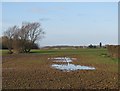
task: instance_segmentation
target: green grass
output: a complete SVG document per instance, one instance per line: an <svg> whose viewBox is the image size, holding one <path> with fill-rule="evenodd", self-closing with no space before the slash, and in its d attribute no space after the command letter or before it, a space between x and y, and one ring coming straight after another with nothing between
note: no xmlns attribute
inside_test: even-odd
<svg viewBox="0 0 120 91"><path fill-rule="evenodd" d="M8 50L0 50L0 55L7 55L8 54Z"/></svg>
<svg viewBox="0 0 120 91"><path fill-rule="evenodd" d="M106 60L111 60L115 62L119 61L118 60L117 58L113 58L108 55L107 52L108 54L107 49L101 48L102 49L98 48L96 49L92 49L86 48L88 49L56 49L42 50L44 49L40 50L31 50L31 53L36 54L48 54L53 55L51 54L59 55L59 54L63 55L61 54L66 55L64 54L69 55L67 54L76 55L80 55L84 56L82 55L87 56L91 56L92 58L92 56L96 58L105 60L108 59Z"/></svg>
<svg viewBox="0 0 120 91"><path fill-rule="evenodd" d="M99 52L100 53L106 53L107 52L106 49L51 49L45 50L41 49L43 50L32 50L31 53L35 53L46 54L57 54L55 53L59 54L63 53L62 54L64 53L65 55L65 53L70 54L87 54L85 53L89 54L97 54ZM96 53L96 52L97 52L97 53Z"/></svg>
<svg viewBox="0 0 120 91"><path fill-rule="evenodd" d="M45 55L51 55L62 56L73 55L77 55L82 56L87 58L91 58L88 60L94 60L95 62L104 63L118 63L118 59L117 58L113 58L109 56L108 56L107 52L108 53L107 49L103 48L99 48L93 49L95 48L92 49L88 48L84 49L80 48L81 49L35 49L31 50L31 52L27 54L42 55L42 54ZM3 56L6 55L11 55L9 54L8 54L8 50L0 50L0 53L1 51Z"/></svg>

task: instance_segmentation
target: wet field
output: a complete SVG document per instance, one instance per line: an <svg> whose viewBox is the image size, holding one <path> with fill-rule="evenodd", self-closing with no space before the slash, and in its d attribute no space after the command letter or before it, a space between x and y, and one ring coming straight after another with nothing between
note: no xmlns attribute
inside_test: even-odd
<svg viewBox="0 0 120 91"><path fill-rule="evenodd" d="M28 54L6 54L6 52L3 52L2 69L2 77L3 75L2 81L3 89L52 89L117 89L118 87L118 60L112 58L107 55L107 50L105 49L81 49L77 50L73 49L65 49L63 50L33 50L32 53ZM83 67L82 70L77 68L80 68ZM84 67L87 67L88 69L84 69ZM64 70L62 70L58 68L62 68ZM90 69L89 68L89 67L93 69L92 70Z"/></svg>
<svg viewBox="0 0 120 91"><path fill-rule="evenodd" d="M73 59L77 60L77 58L61 57L58 57L54 58L47 58L53 60L53 62L57 62L55 63L61 62L61 63L62 64L52 64L52 68L54 68L60 70L64 72L67 72L79 70L95 70L95 68L93 67L84 66L78 65L74 65L72 62L75 60ZM65 62L67 64L63 64L62 62Z"/></svg>

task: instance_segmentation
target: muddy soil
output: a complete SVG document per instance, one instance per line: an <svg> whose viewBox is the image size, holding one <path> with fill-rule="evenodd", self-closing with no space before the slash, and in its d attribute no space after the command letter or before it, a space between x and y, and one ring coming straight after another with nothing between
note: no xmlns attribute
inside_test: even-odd
<svg viewBox="0 0 120 91"><path fill-rule="evenodd" d="M94 63L88 64L91 62L83 61L84 57L79 55L67 55L70 57L74 57L78 59L76 62L76 60L72 63L77 64L84 65L93 66L97 69L95 70L80 70L68 72L64 72L59 70L53 69L50 66L53 62L49 60L47 59L56 55L46 55L24 54L17 54L15 55L7 55L3 56L2 78L2 83L3 89L118 89L118 72L113 70L114 71L110 70L111 66L113 67L117 67L119 65L115 64L110 64Z"/></svg>

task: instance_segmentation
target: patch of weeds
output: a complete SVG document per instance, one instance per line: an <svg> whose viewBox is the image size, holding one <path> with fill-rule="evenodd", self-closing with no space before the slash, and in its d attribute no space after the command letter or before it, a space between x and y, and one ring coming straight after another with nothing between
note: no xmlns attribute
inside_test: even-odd
<svg viewBox="0 0 120 91"><path fill-rule="evenodd" d="M106 53L101 53L101 55L100 56L105 57L109 57L111 56Z"/></svg>

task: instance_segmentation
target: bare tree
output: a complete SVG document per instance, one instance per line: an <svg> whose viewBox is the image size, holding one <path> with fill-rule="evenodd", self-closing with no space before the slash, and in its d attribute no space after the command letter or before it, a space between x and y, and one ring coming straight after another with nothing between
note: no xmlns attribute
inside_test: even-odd
<svg viewBox="0 0 120 91"><path fill-rule="evenodd" d="M9 52L12 53L12 47L13 39L15 32L18 28L17 26L14 26L9 28L4 32L4 36L6 39L5 43L8 48Z"/></svg>
<svg viewBox="0 0 120 91"><path fill-rule="evenodd" d="M32 23L27 22L29 23L23 23L21 28L19 28L16 26L10 28L6 31L5 31L4 35L8 38L8 45L9 45L8 47L9 51L13 52L11 51L12 49L13 46L14 52L20 53L18 52L23 52L27 53L30 52L30 51L32 47L35 43L36 41L41 39L45 33L44 32L41 27L40 23L36 22Z"/></svg>
<svg viewBox="0 0 120 91"><path fill-rule="evenodd" d="M33 23L29 23L25 26L27 26L26 32L27 30L29 42L27 45L29 44L29 45L26 49L25 51L28 52L30 52L32 46L36 41L41 39L43 37L43 33L44 35L45 33L46 32L42 31L40 23L36 22Z"/></svg>
<svg viewBox="0 0 120 91"><path fill-rule="evenodd" d="M22 44L21 49L22 47L22 52L27 52L25 53L30 52L31 49L33 45L36 41L41 39L42 38L44 33L42 29L41 30L41 26L40 23L36 22L32 23L27 22L29 23L22 23L22 26L19 32L19 37L21 41Z"/></svg>

